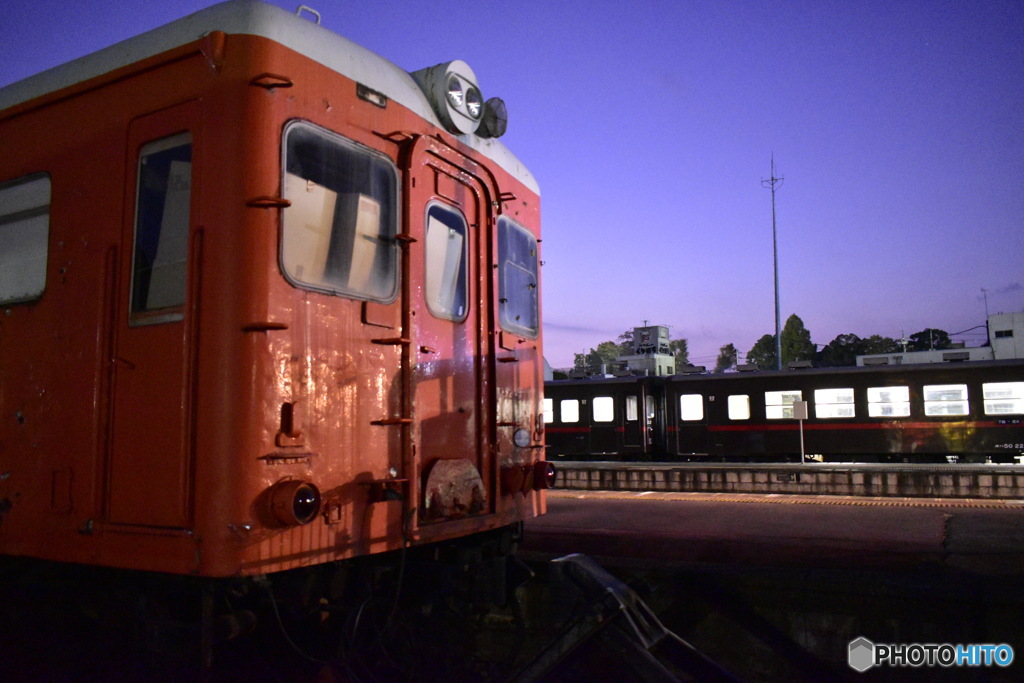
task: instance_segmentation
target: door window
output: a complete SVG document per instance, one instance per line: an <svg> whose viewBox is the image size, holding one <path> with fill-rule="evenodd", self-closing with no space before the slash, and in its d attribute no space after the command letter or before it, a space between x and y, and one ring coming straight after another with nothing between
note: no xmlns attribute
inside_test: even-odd
<svg viewBox="0 0 1024 683"><path fill-rule="evenodd" d="M434 204L428 209L426 227L426 265L425 283L428 308L435 316L456 321L464 320L467 314L467 224L462 214L449 206Z"/></svg>
<svg viewBox="0 0 1024 683"><path fill-rule="evenodd" d="M131 297L132 324L181 320L183 314L172 310L183 307L186 295L192 159L192 142L190 133L183 133L147 144L142 149L139 157L135 222L135 240ZM169 312L158 317L136 315L155 311Z"/></svg>

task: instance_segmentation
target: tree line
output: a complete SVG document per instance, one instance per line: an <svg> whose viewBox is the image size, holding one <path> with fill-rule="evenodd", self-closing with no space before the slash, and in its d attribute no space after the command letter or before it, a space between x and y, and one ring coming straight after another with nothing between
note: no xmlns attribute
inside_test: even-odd
<svg viewBox="0 0 1024 683"><path fill-rule="evenodd" d="M819 350L800 317L793 313L787 320L780 334L780 341L783 369L792 362L808 361L820 367L856 366L856 356L863 355L947 349L952 345L948 332L940 329L927 328L911 335L904 341L875 334L864 338L852 333L841 334ZM608 367L620 356L633 354L633 330L627 330L614 341L602 342L585 354L574 354L574 369L594 372L603 365ZM745 355L745 362L763 370L776 369L776 347L774 334L764 334ZM736 367L738 363L739 353L734 344L730 343L720 347L713 373L721 373ZM674 357L676 369L689 365L687 339L678 339L670 341L670 349Z"/></svg>

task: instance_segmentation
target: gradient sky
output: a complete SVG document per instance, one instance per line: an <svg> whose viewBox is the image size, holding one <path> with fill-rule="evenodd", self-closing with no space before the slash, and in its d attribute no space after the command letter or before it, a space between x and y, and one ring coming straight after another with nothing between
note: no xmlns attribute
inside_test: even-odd
<svg viewBox="0 0 1024 683"><path fill-rule="evenodd" d="M504 2L305 0L322 14L322 24L412 71L458 57L475 69L485 98L499 95L509 106L509 129L504 141L537 176L542 192L545 355L556 368L572 364L572 356L645 322L669 326L673 338L688 338L692 362L713 366L719 347L732 342L742 354L774 327L771 200L761 181L769 177L772 154L783 182L776 195L782 319L797 313L820 346L842 333L899 337L931 326L954 333L984 324L986 301L990 312L1024 311L1024 3L1019 0L671 1ZM0 28L0 87L213 4L207 0L126 3L121 0L37 0L7 4ZM953 338L979 346L983 328ZM292 11L298 2L275 2Z"/></svg>

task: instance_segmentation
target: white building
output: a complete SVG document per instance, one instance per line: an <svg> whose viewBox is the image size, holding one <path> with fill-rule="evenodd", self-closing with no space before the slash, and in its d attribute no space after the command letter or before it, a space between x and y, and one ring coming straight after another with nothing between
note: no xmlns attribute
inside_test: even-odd
<svg viewBox="0 0 1024 683"><path fill-rule="evenodd" d="M990 315L988 319L988 345L980 347L958 348L912 352L900 352L885 354L876 354L857 356L857 366L874 365L892 365L909 364L1016 359L1024 358L1024 312L1018 313L1003 313Z"/></svg>

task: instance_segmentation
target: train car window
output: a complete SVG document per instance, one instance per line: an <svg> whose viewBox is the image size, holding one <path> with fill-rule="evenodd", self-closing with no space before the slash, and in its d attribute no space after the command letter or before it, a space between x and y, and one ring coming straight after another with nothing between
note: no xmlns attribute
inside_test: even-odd
<svg viewBox="0 0 1024 683"><path fill-rule="evenodd" d="M466 220L456 209L440 204L432 204L427 211L425 256L426 264L425 285L428 308L435 316L455 321L464 320L467 314L467 262L468 245Z"/></svg>
<svg viewBox="0 0 1024 683"><path fill-rule="evenodd" d="M398 177L396 168L387 157L323 129L304 122L294 122L285 129L283 195L291 204L282 211L281 265L286 277L297 286L362 299L390 302L398 295L397 203Z"/></svg>
<svg viewBox="0 0 1024 683"><path fill-rule="evenodd" d="M983 383L984 411L986 415L1024 414L1024 382L997 382L997 383Z"/></svg>
<svg viewBox="0 0 1024 683"><path fill-rule="evenodd" d="M579 401L575 399L563 399L560 403L560 418L562 423L575 423L579 421Z"/></svg>
<svg viewBox="0 0 1024 683"><path fill-rule="evenodd" d="M551 424L554 420L554 407L552 398L543 398L543 422L546 424Z"/></svg>
<svg viewBox="0 0 1024 683"><path fill-rule="evenodd" d="M700 394L682 394L680 397L680 418L684 421L700 421L704 419L704 411L703 396Z"/></svg>
<svg viewBox="0 0 1024 683"><path fill-rule="evenodd" d="M910 413L909 386L891 386L889 387L871 387L867 388L868 411L869 417L909 417Z"/></svg>
<svg viewBox="0 0 1024 683"><path fill-rule="evenodd" d="M728 410L728 416L730 420L745 420L750 419L750 401L748 395L730 395L727 400Z"/></svg>
<svg viewBox="0 0 1024 683"><path fill-rule="evenodd" d="M625 419L630 422L637 421L639 417L639 397L635 395L627 395L625 398Z"/></svg>
<svg viewBox="0 0 1024 683"><path fill-rule="evenodd" d="M595 422L612 422L614 419L614 399L609 396L598 396L593 399L592 407L593 413L593 418Z"/></svg>
<svg viewBox="0 0 1024 683"><path fill-rule="evenodd" d="M41 296L45 288L48 248L51 182L48 175L43 174L24 177L7 183L0 184L0 303L10 303L35 300Z"/></svg>
<svg viewBox="0 0 1024 683"><path fill-rule="evenodd" d="M855 418L854 393L853 388L837 388L835 389L818 389L814 390L815 416L822 419L845 418Z"/></svg>
<svg viewBox="0 0 1024 683"><path fill-rule="evenodd" d="M789 390L787 391L777 391L765 392L765 407L767 419L793 419L794 415L793 402L802 401L802 391L798 390Z"/></svg>
<svg viewBox="0 0 1024 683"><path fill-rule="evenodd" d="M537 338L539 331L538 272L538 254L536 238L524 228L504 216L499 219L498 230L500 324L503 329L531 338Z"/></svg>
<svg viewBox="0 0 1024 683"><path fill-rule="evenodd" d="M182 307L185 302L190 210L192 155L191 134L184 133L147 144L141 150L139 159L132 288L131 293L131 313L136 314ZM136 324L180 320L184 314L172 312L158 318L146 317L132 320Z"/></svg>
<svg viewBox="0 0 1024 683"><path fill-rule="evenodd" d="M954 416L967 415L969 411L967 384L955 384L953 385L927 385L923 387L925 416Z"/></svg>

